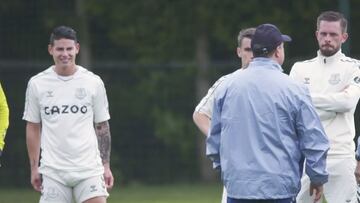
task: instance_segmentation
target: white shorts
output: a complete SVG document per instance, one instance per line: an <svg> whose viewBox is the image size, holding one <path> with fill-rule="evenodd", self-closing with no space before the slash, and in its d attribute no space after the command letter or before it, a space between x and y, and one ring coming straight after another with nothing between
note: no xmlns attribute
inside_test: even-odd
<svg viewBox="0 0 360 203"><path fill-rule="evenodd" d="M357 185L354 173L355 171L356 162L354 158L330 158L330 160L328 156L327 163L327 168L329 176L328 182L324 184L324 195L327 203L356 203L356 191ZM297 197L297 203L312 203L314 198L309 195L310 180L308 176L304 174L301 180L302 187ZM323 202L322 198L319 202Z"/></svg>
<svg viewBox="0 0 360 203"><path fill-rule="evenodd" d="M227 203L227 192L225 187L223 187L223 190L222 199L221 203Z"/></svg>
<svg viewBox="0 0 360 203"><path fill-rule="evenodd" d="M43 174L42 179L42 189L41 194L40 203L72 203L74 199L76 203L80 203L92 198L97 197L108 197L109 195L106 189L104 180L103 175L96 176L85 179L80 181L75 185L73 187L67 186L54 179L51 178Z"/></svg>

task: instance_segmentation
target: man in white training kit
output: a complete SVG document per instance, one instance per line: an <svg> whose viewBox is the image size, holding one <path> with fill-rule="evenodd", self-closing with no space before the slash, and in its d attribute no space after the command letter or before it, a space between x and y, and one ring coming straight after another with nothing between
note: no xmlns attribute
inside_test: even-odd
<svg viewBox="0 0 360 203"><path fill-rule="evenodd" d="M198 105L197 105L193 114L193 118L194 122L201 131L207 136L209 132L212 113L214 102L214 97L215 93L220 86L224 81L231 73L230 74L223 76L216 81L213 85L208 91L205 97L203 97ZM240 59L241 57L241 69L245 69L248 65L253 57L253 54L251 48L251 39L255 32L255 28L248 28L240 31L237 40L238 45L237 50L237 54ZM226 203L227 199L227 195L225 187L224 188L222 198L222 203Z"/></svg>
<svg viewBox="0 0 360 203"><path fill-rule="evenodd" d="M112 189L114 179L110 167L110 158L111 140L109 122L108 102L104 85L100 77L80 66L75 63L76 56L79 52L80 46L77 39L76 33L71 27L59 26L54 29L50 37L50 43L48 47L49 54L53 57L54 64L42 72L32 77L28 83L23 119L27 121L26 130L26 138L31 170L31 184L35 190L41 192L40 203L60 202L65 203L79 202L90 203L105 203L108 195L107 189Z"/></svg>
<svg viewBox="0 0 360 203"><path fill-rule="evenodd" d="M309 89L314 104L330 141L330 148L327 159L327 169L329 173L329 180L324 186L324 197L328 203L336 203L355 202L356 192L356 181L354 176L355 166L355 144L353 140L355 136L354 115L355 109L360 96L360 78L359 61L345 56L341 51L341 45L348 39L347 28L347 21L341 13L331 11L327 11L320 14L317 20L317 27L316 36L319 46L317 57L306 61L295 63L290 73L291 77L305 84ZM309 180L308 176L303 176L302 181L302 188L298 195L297 200L298 203L308 203L312 202L309 193Z"/></svg>

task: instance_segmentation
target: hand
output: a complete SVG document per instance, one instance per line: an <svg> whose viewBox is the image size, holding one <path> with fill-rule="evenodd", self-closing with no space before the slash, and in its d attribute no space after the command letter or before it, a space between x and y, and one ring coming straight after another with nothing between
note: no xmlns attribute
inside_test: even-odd
<svg viewBox="0 0 360 203"><path fill-rule="evenodd" d="M355 172L354 172L357 183L360 184L360 161L357 161L357 166L356 164Z"/></svg>
<svg viewBox="0 0 360 203"><path fill-rule="evenodd" d="M107 163L108 164L104 164L104 178L106 187L108 190L112 189L114 182L114 178L112 172L111 172L109 164Z"/></svg>
<svg viewBox="0 0 360 203"><path fill-rule="evenodd" d="M42 186L42 181L41 176L37 169L36 170L32 170L31 173L31 183L33 187L36 191L41 192Z"/></svg>
<svg viewBox="0 0 360 203"><path fill-rule="evenodd" d="M314 200L313 202L315 203L320 200L320 199L323 194L323 185L314 185L312 182L310 185L310 195L311 197L314 193Z"/></svg>

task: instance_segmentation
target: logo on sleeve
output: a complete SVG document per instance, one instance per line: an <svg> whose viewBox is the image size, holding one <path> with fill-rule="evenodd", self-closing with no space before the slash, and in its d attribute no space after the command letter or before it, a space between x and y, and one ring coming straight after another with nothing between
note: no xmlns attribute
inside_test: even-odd
<svg viewBox="0 0 360 203"><path fill-rule="evenodd" d="M358 76L354 78L354 82L358 84L360 83L360 77Z"/></svg>

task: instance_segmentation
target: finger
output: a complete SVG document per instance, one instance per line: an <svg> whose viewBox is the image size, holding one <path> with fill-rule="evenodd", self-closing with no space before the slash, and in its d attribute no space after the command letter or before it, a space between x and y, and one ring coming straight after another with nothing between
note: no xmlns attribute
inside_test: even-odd
<svg viewBox="0 0 360 203"><path fill-rule="evenodd" d="M315 192L314 203L318 202L321 198L322 194L319 190L315 190Z"/></svg>
<svg viewBox="0 0 360 203"><path fill-rule="evenodd" d="M108 177L106 181L107 189L111 189L113 186L114 180L112 176Z"/></svg>
<svg viewBox="0 0 360 203"><path fill-rule="evenodd" d="M40 192L41 192L41 185L37 184L39 183L34 183L33 186L34 190Z"/></svg>

